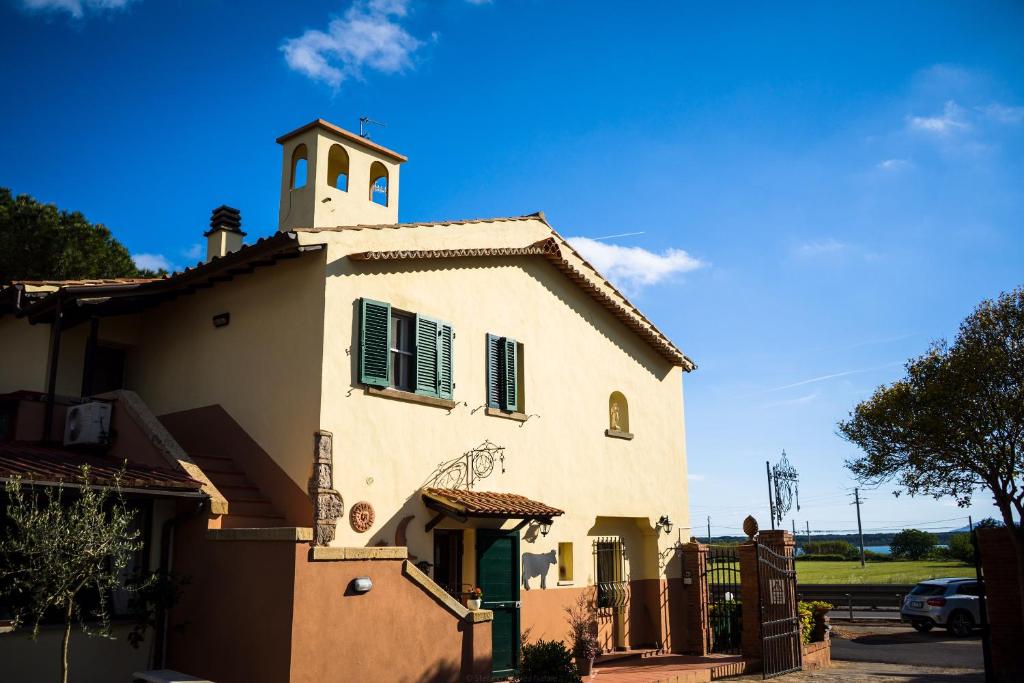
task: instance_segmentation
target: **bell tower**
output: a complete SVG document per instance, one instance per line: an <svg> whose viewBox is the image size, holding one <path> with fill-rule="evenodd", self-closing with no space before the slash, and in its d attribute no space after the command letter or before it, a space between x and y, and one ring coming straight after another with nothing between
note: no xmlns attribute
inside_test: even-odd
<svg viewBox="0 0 1024 683"><path fill-rule="evenodd" d="M328 227L398 223L399 168L408 158L319 118L312 122L278 138L277 142L282 145L283 155L279 220L279 230L284 231L298 227Z"/></svg>

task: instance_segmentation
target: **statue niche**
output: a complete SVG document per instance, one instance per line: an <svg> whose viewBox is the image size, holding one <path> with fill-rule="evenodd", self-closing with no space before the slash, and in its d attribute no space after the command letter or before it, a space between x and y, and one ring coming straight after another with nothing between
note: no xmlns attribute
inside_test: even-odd
<svg viewBox="0 0 1024 683"><path fill-rule="evenodd" d="M629 433L629 420L628 405L625 396L620 392L616 391L611 393L609 400L609 430L613 432L625 433Z"/></svg>

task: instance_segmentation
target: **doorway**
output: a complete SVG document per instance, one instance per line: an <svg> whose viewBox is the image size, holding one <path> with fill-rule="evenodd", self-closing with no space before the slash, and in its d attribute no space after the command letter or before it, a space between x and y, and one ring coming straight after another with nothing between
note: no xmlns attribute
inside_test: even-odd
<svg viewBox="0 0 1024 683"><path fill-rule="evenodd" d="M464 589L462 575L463 547L463 532L459 530L434 530L434 559L433 578L444 590L457 599L461 599Z"/></svg>
<svg viewBox="0 0 1024 683"><path fill-rule="evenodd" d="M519 531L481 530L476 531L477 582L483 593L482 608L493 611L492 640L493 674L495 678L512 676L518 668L520 652L520 614Z"/></svg>

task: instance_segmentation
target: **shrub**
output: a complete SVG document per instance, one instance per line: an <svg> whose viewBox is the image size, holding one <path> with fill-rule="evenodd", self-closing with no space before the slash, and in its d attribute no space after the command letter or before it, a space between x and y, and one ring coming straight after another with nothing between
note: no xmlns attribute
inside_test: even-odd
<svg viewBox="0 0 1024 683"><path fill-rule="evenodd" d="M834 609L832 604L822 601L799 601L797 605L801 626L802 639L804 643L810 643L818 619L822 619L829 610Z"/></svg>
<svg viewBox="0 0 1024 683"><path fill-rule="evenodd" d="M572 655L566 646L560 641L539 640L535 643L525 645L522 650L520 673L517 680L521 683L582 683L582 679L578 675Z"/></svg>
<svg viewBox="0 0 1024 683"><path fill-rule="evenodd" d="M894 557L901 559L919 560L926 558L936 545L936 538L933 534L915 529L905 529L894 536L890 544L891 552Z"/></svg>
<svg viewBox="0 0 1024 683"><path fill-rule="evenodd" d="M950 536L948 549L946 549L948 556L966 563L970 563L974 561L974 548L968 533L955 533Z"/></svg>
<svg viewBox="0 0 1024 683"><path fill-rule="evenodd" d="M838 541L816 541L806 543L803 547L805 553L815 555L841 555L844 559L854 553L855 549L853 545L846 541L836 540Z"/></svg>
<svg viewBox="0 0 1024 683"><path fill-rule="evenodd" d="M865 560L873 562L890 562L894 560L892 555L869 550L865 550ZM859 559L858 555L857 559Z"/></svg>
<svg viewBox="0 0 1024 683"><path fill-rule="evenodd" d="M843 561L848 560L846 556L838 554L812 554L808 555L803 555L797 558L800 561Z"/></svg>
<svg viewBox="0 0 1024 683"><path fill-rule="evenodd" d="M742 632L741 627L742 605L739 600L727 600L712 603L709 616L713 642L717 646L732 648L739 646Z"/></svg>
<svg viewBox="0 0 1024 683"><path fill-rule="evenodd" d="M579 595L574 605L565 608L569 630L570 645L573 656L584 660L593 659L597 653L600 646L596 636L597 630L597 614L592 600L589 594L585 592Z"/></svg>

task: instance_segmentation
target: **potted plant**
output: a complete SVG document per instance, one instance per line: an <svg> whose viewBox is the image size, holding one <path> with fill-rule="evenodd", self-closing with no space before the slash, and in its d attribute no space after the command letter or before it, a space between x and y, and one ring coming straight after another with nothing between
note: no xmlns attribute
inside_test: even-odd
<svg viewBox="0 0 1024 683"><path fill-rule="evenodd" d="M477 610L481 609L482 597L483 593L481 588L478 586L474 586L467 594L467 607L472 610Z"/></svg>
<svg viewBox="0 0 1024 683"><path fill-rule="evenodd" d="M568 618L571 651L575 657L577 669L580 676L590 676L594 660L599 650L599 644L596 636L597 622L595 609L588 595L584 593L577 598L575 605L565 608Z"/></svg>

